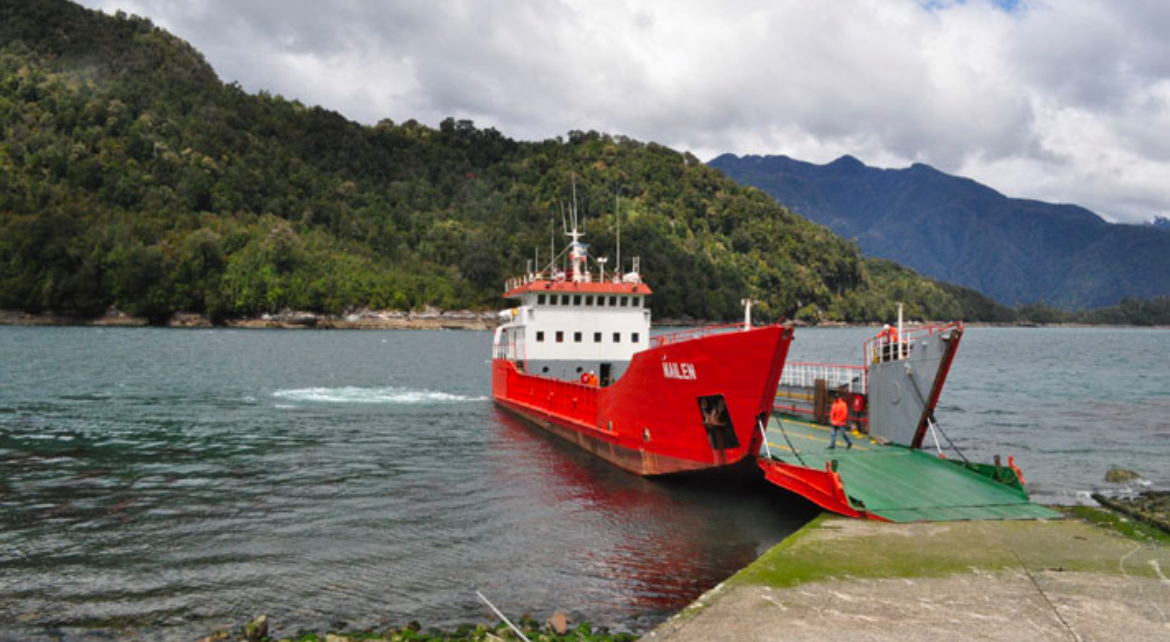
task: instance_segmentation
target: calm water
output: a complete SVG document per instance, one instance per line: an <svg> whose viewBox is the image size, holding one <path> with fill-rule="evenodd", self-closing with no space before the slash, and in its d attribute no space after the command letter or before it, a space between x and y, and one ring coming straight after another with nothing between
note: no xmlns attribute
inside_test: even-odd
<svg viewBox="0 0 1170 642"><path fill-rule="evenodd" d="M377 627L417 619L431 626L493 619L473 595L479 589L509 613L545 616L560 607L599 624L644 631L744 565L811 516L806 504L759 485L650 481L628 475L502 415L489 403L488 334L484 332L259 331L0 327L0 637L190 639L268 612L281 635L306 627ZM1136 469L1158 486L1170 487L1170 333L1164 330L968 329L938 414L941 425L973 459L1013 453L1040 500L1069 503L1098 486L1110 465ZM858 363L866 329L798 330L791 359Z"/></svg>
<svg viewBox="0 0 1170 642"><path fill-rule="evenodd" d="M430 626L494 620L474 595L480 589L507 613L546 616L559 608L598 624L642 632L734 572L811 517L807 505L761 485L649 481L629 475L504 416L489 402L489 332L262 331L0 327L0 639L113 638L192 639L267 612L281 635L305 628L384 626L417 619Z"/></svg>

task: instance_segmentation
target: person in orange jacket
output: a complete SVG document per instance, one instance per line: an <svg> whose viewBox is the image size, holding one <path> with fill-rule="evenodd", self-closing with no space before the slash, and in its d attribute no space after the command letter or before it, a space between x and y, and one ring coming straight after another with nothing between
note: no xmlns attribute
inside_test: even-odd
<svg viewBox="0 0 1170 642"><path fill-rule="evenodd" d="M851 449L853 444L849 436L847 425L849 411L846 403L843 397L838 395L830 410L830 423L832 427L832 434L829 449L835 449L835 445L838 433L841 433L847 445L847 449Z"/></svg>
<svg viewBox="0 0 1170 642"><path fill-rule="evenodd" d="M877 335L882 353L881 360L886 361L899 358L897 354L897 347L899 339L897 329L887 324L883 326L882 330Z"/></svg>

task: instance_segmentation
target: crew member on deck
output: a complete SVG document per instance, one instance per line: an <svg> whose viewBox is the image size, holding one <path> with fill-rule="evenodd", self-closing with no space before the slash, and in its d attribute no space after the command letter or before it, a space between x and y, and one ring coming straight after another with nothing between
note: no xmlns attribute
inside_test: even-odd
<svg viewBox="0 0 1170 642"><path fill-rule="evenodd" d="M897 330L886 323L876 337L879 341L882 361L887 361L898 358L896 347L898 343L898 335Z"/></svg>
<svg viewBox="0 0 1170 642"><path fill-rule="evenodd" d="M839 430L847 444L847 449L851 449L853 444L851 438L849 437L847 424L849 411L846 403L844 399L841 395L837 395L830 411L830 423L832 427L832 434L829 449L835 449L835 444Z"/></svg>
<svg viewBox="0 0 1170 642"><path fill-rule="evenodd" d="M850 402L851 425L853 429L859 432L868 434L868 430L863 423L865 412L865 396L861 393L853 393Z"/></svg>

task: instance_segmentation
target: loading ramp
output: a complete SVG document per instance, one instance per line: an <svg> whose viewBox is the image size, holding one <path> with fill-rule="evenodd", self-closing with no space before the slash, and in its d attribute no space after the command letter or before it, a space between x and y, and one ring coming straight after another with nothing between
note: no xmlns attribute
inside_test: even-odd
<svg viewBox="0 0 1170 642"><path fill-rule="evenodd" d="M759 463L769 481L806 497L823 508L848 516L896 522L976 520L1048 519L1061 518L1060 513L1030 501L1018 470L1010 462L1006 465L981 465L949 460L919 449L881 443L858 433L851 433L854 447L847 450L844 440L839 438L836 449L828 449L831 433L828 426L776 414L766 430L766 445L761 448Z"/></svg>

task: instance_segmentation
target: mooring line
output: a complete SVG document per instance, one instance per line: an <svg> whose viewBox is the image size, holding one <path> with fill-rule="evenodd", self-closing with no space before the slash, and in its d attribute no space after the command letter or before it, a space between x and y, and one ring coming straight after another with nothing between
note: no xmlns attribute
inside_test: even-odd
<svg viewBox="0 0 1170 642"><path fill-rule="evenodd" d="M484 603L488 605L495 614L502 619L504 623L508 626L525 642L531 642L518 627L517 627L498 609L479 591L477 589L476 594Z"/></svg>

